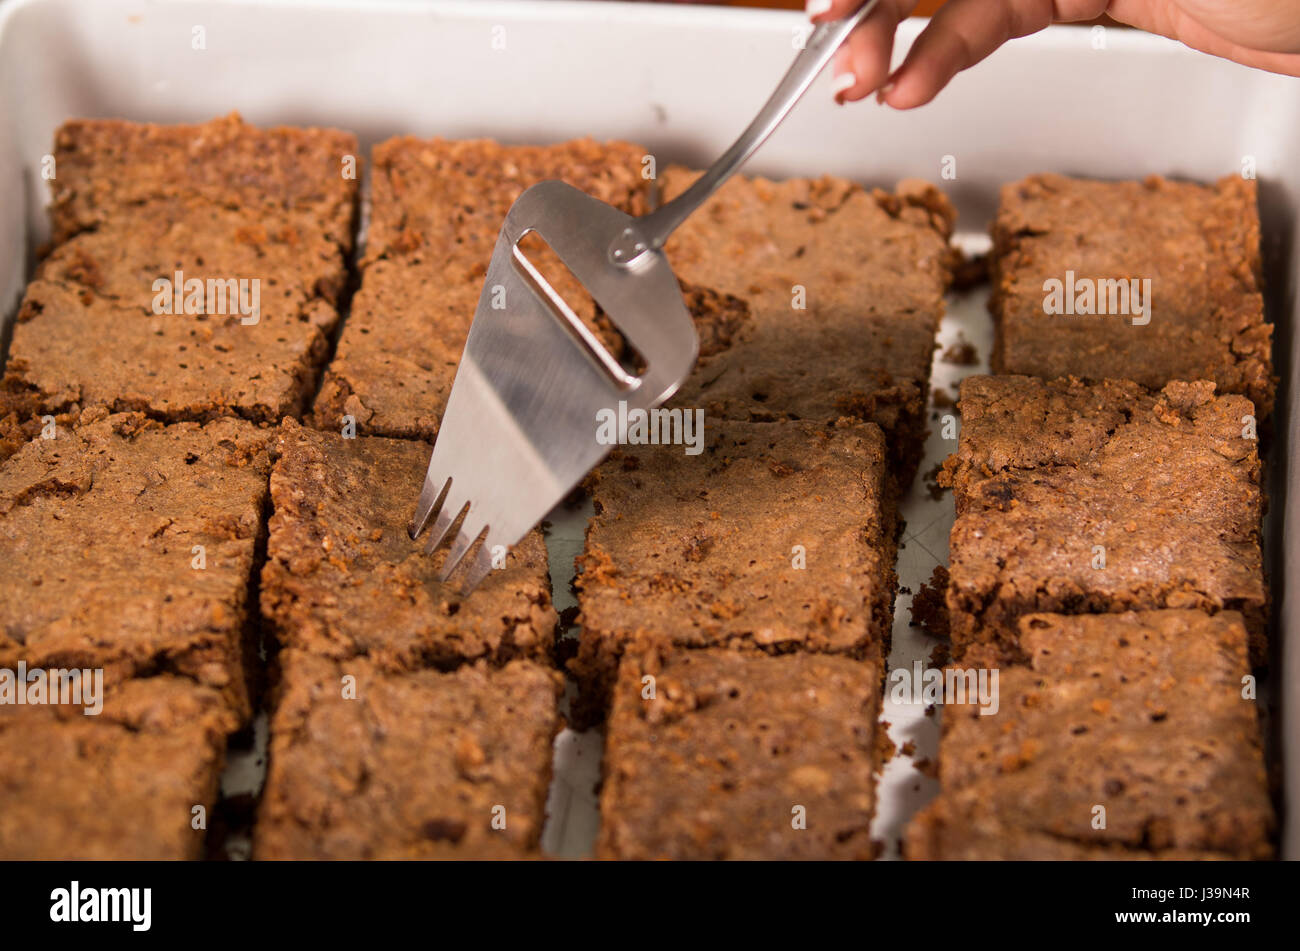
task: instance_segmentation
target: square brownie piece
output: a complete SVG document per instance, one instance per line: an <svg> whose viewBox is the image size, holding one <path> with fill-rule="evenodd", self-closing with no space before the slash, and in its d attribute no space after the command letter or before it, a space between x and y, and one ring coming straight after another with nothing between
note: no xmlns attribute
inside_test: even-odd
<svg viewBox="0 0 1300 951"><path fill-rule="evenodd" d="M1256 859L1271 857L1273 821L1255 701L1242 696L1248 673L1247 634L1240 615L1227 611L1211 617L1199 611L1164 610L1093 616L1029 615L1018 625L1029 666L1000 669L997 712L984 716L975 704L945 705L939 769L943 792L909 829L909 855L914 858L1075 858L1206 857Z"/></svg>
<svg viewBox="0 0 1300 951"><path fill-rule="evenodd" d="M99 713L85 716L80 705L0 706L0 860L165 860L198 859L204 855L205 830L194 828L195 806L202 806L210 823L226 748L225 733L230 712L220 692L173 675L161 674L108 687Z"/></svg>
<svg viewBox="0 0 1300 951"><path fill-rule="evenodd" d="M513 202L529 185L558 178L628 213L644 213L649 183L642 175L643 147L621 142L599 143L586 139L545 146L505 146L489 140L454 141L400 137L379 144L374 150L373 191L361 286L313 410L313 425L337 430L349 415L363 434L432 440L437 432L501 226ZM523 248L563 296L619 357L622 345L591 301L540 242Z"/></svg>
<svg viewBox="0 0 1300 951"><path fill-rule="evenodd" d="M1209 186L1151 177L1141 182L1100 182L1044 173L1004 186L992 230L994 249L990 257L993 294L990 303L997 331L992 363L994 373L1134 380L1156 390L1172 380L1212 379L1221 392L1247 395L1264 420L1272 411L1274 387L1270 357L1271 329L1264 316L1256 183L1232 174ZM1149 309L1133 318L1113 311L1124 309L1119 285L1101 282L1124 282L1130 292L1128 314L1134 311L1131 282L1149 280ZM1048 281L1060 281L1060 303L1047 313Z"/></svg>
<svg viewBox="0 0 1300 951"><path fill-rule="evenodd" d="M552 742L561 725L557 704L562 688L559 673L521 660L495 670L483 664L465 666L451 673L426 670L392 674L363 658L338 661L291 649L280 656L281 672L271 727L269 771L254 833L255 859L462 859L519 858L537 854L552 763Z"/></svg>
<svg viewBox="0 0 1300 951"><path fill-rule="evenodd" d="M727 421L707 425L702 453L689 456L677 445L624 446L594 474L592 489L596 514L589 525L577 582L582 628L579 652L569 666L584 686L579 719L600 717L624 646L638 633L649 632L681 646L751 648L779 654L803 649L879 660L887 653L895 589L896 516L889 488L883 435L875 424L846 418L830 426L801 421L758 423Z"/></svg>
<svg viewBox="0 0 1300 951"><path fill-rule="evenodd" d="M355 138L327 130L257 130L229 118L201 126L159 127L114 123L71 123L58 132L58 176L53 209L57 244L38 269L19 309L0 397L0 416L29 437L40 429L39 418L99 405L114 411L140 411L165 421L198 420L231 414L265 424L305 410L339 320L337 308L346 282L357 181L343 178L336 153L356 150Z"/></svg>
<svg viewBox="0 0 1300 951"><path fill-rule="evenodd" d="M413 542L406 532L431 451L427 444L374 437L344 438L337 434L307 429L287 419L276 442L277 460L271 478L272 514L267 563L261 575L261 607L280 644L339 660L363 655L383 669L406 670L430 666L445 668L482 658L498 664L520 656L549 662L557 620L551 601L546 548L540 532L534 530L506 556L504 568L493 571L469 597L459 593L457 574L448 585L436 580L446 555L445 546L433 556L426 555L424 538Z"/></svg>
<svg viewBox="0 0 1300 951"><path fill-rule="evenodd" d="M954 257L948 242L956 212L934 187L915 181L901 182L896 193L869 191L840 178L796 179L780 182L736 176L674 234L665 249L676 274L688 284L741 300L749 313L726 346L702 352L700 363L676 400L682 406L703 406L712 416L763 421L790 418L825 420L851 414L878 423L885 432L900 485L908 484L922 453L931 364ZM666 200L677 196L693 182L699 173L675 166L666 170L661 183Z"/></svg>
<svg viewBox="0 0 1300 951"><path fill-rule="evenodd" d="M1095 613L1169 607L1241 611L1251 634L1253 660L1264 661L1267 598L1261 555L1258 439L1249 438L1252 404L1242 395L1215 396L1213 382L1173 382L1154 394L1127 380L1090 385L1071 378L1047 382L1026 377L968 377L961 386L962 431L957 452L947 460L940 480L954 489L957 518L951 533L948 602L956 658L972 643L994 643L1008 661L1024 658L1017 641L1017 618L1030 612Z"/></svg>
<svg viewBox="0 0 1300 951"><path fill-rule="evenodd" d="M604 760L598 857L612 859L871 859L877 850L868 833L875 806L875 775L880 763L880 667L842 657L800 653L778 656L722 650L687 650L638 645L625 655L619 671Z"/></svg>
<svg viewBox="0 0 1300 951"><path fill-rule="evenodd" d="M102 415L87 412L77 429L58 428L54 438L33 440L0 467L0 635L0 666L103 668L110 682L165 672L183 675L222 694L229 706L232 731L251 714L246 674L255 660L247 648L253 629L246 615L267 495L270 433L236 419L166 426L137 414Z"/></svg>

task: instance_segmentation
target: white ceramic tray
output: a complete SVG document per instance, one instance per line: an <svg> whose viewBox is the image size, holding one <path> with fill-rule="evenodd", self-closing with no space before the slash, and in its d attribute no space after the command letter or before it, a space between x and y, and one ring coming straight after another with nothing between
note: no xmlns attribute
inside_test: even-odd
<svg viewBox="0 0 1300 951"><path fill-rule="evenodd" d="M658 160L705 164L739 131L787 66L804 19L798 13L646 4L549 2L398 2L259 0L9 0L0 7L0 313L12 317L35 247L48 233L41 165L58 124L77 115L165 122L204 120L237 109L254 124L332 125L357 131L366 147L391 135L492 136L506 142L549 142L582 135L625 138L646 144ZM880 186L917 176L941 183L959 209L962 241L979 242L1002 183L1043 170L1127 179L1156 172L1209 180L1253 164L1261 183L1269 314L1277 324L1278 436L1271 454L1267 538L1274 598L1274 685L1279 685L1287 813L1300 816L1300 643L1300 593L1291 591L1300 557L1300 507L1290 501L1300 475L1295 380L1300 358L1294 331L1300 263L1300 122L1300 82L1228 64L1133 31L1056 28L1016 42L955 82L932 106L900 114L869 103L837 108L825 76L747 170L774 177L830 172ZM557 775L543 847L553 855L585 855L593 838L600 737L564 734L557 745ZM930 501L918 482L903 508L908 523L899 564L900 582L914 592L945 553L951 503ZM875 833L891 851L903 824L935 788L900 755L886 769ZM550 541L557 602L563 608L583 521L557 516ZM986 359L990 330L978 295L952 302L941 336L947 344L960 330ZM916 742L916 757L934 757L936 728L919 707L886 707L894 740ZM927 657L930 645L907 625L910 596L898 597L892 664ZM257 781L257 755L233 762L226 788L246 788ZM1300 828L1293 820L1284 831L1284 855L1300 858ZM972 369L937 363L935 385L945 386ZM932 435L922 473L953 447ZM900 56L922 25L912 20L902 28ZM956 179L940 180L944 162L955 162Z"/></svg>

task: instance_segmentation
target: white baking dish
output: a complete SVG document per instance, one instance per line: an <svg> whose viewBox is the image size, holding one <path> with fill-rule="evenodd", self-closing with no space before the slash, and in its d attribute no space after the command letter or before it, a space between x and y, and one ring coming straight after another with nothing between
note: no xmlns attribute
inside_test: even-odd
<svg viewBox="0 0 1300 951"><path fill-rule="evenodd" d="M366 147L395 133L543 142L587 134L643 142L660 161L708 162L739 131L788 64L801 14L617 3L523 2L333 2L173 0L11 0L0 5L0 269L0 312L11 319L35 246L47 233L41 163L59 123L76 115L168 122L203 120L237 109L254 124L331 124L356 131ZM1238 67L1134 31L1057 28L1016 43L960 78L929 107L902 115L869 103L837 109L824 77L748 169L772 176L830 172L885 186L904 176L939 180L946 155L955 158L957 178L942 183L961 211L960 230L970 236L985 229L1000 184L1040 170L1123 178L1162 173L1207 180L1238 171L1251 156L1261 182L1269 313L1276 324L1278 370L1283 379L1271 465L1269 541L1278 651L1271 681L1281 689L1287 813L1300 815L1300 643L1300 595L1288 590L1300 543L1300 507L1292 503L1300 462L1290 451L1300 437L1295 380L1300 361L1296 333L1300 206L1300 82ZM563 737L546 848L558 854L581 853L594 828L591 796L599 739ZM902 583L914 589L930 573L927 549L943 557L951 508L914 490L905 510L911 535L900 561ZM929 787L901 756L887 770L876 834L890 843ZM960 327L986 356L988 324L977 298L956 302L943 334L950 339ZM581 520L560 522L552 540L557 599L562 603ZM912 738L933 756L933 725L913 710L885 710L896 739ZM908 597L900 597L895 664L925 655L925 641L906 629ZM1284 855L1300 858L1300 826L1285 829ZM950 447L933 439L925 468ZM903 27L903 49L921 26L914 20ZM956 369L937 363L946 384Z"/></svg>

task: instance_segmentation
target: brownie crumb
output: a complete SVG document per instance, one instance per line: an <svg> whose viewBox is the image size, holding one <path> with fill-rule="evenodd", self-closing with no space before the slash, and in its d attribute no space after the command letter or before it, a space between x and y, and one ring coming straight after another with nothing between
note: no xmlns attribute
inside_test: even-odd
<svg viewBox="0 0 1300 951"><path fill-rule="evenodd" d="M923 585L914 597L911 606L912 626L920 627L931 636L945 640L949 637L949 620L945 598L949 580L947 567L937 564L929 581Z"/></svg>
<svg viewBox="0 0 1300 951"><path fill-rule="evenodd" d="M941 355L943 362L957 366L974 366L978 364L979 360L978 354L974 346L959 331L957 340L952 345L945 349Z"/></svg>
<svg viewBox="0 0 1300 951"><path fill-rule="evenodd" d="M965 291L987 282L989 277L989 258L987 253L976 254L969 257L958 249L954 249L952 272L951 290L958 292Z"/></svg>
<svg viewBox="0 0 1300 951"><path fill-rule="evenodd" d="M567 669L568 662L577 656L580 640L577 636L561 636L556 638L553 650L555 665L562 670Z"/></svg>
<svg viewBox="0 0 1300 951"><path fill-rule="evenodd" d="M938 462L923 474L923 481L928 497L933 501L938 501L943 497L945 490L939 481L939 475L942 470L942 461Z"/></svg>

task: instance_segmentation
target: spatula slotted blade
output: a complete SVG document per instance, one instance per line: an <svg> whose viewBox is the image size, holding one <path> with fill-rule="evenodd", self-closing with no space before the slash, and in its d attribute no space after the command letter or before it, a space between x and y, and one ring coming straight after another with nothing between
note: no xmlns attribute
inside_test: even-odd
<svg viewBox="0 0 1300 951"><path fill-rule="evenodd" d="M521 540L613 448L597 440L598 413L619 406L649 410L671 396L692 368L698 349L696 332L677 283L661 250L641 255L635 267L620 267L609 258L609 248L635 219L563 182L547 181L527 189L513 205L500 232L437 438L410 530L414 539L433 521L428 550L453 538L441 572L445 581L481 535L483 540L466 573L464 587L472 590L501 558L505 549ZM536 231L641 356L645 367L638 378L622 368L518 248L519 240ZM454 535L450 532L462 510L465 516Z"/></svg>

